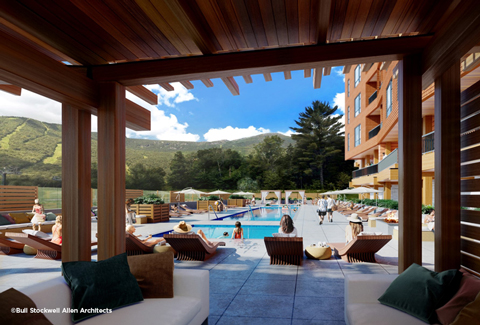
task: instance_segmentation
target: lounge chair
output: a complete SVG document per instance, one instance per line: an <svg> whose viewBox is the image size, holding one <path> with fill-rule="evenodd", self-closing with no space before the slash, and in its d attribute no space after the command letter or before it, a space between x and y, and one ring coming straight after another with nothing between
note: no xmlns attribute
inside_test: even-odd
<svg viewBox="0 0 480 325"><path fill-rule="evenodd" d="M177 260L198 260L202 261L207 259L214 255L218 246L225 246L225 242L214 242L214 246L209 246L199 235L195 234L165 234L164 238L171 246L177 253Z"/></svg>
<svg viewBox="0 0 480 325"><path fill-rule="evenodd" d="M0 254L3 255L8 255L22 253L23 251L24 244L14 240L9 240L5 238L0 238Z"/></svg>
<svg viewBox="0 0 480 325"><path fill-rule="evenodd" d="M169 216L172 217L182 217L183 215L173 211L174 210L170 210L169 212Z"/></svg>
<svg viewBox="0 0 480 325"><path fill-rule="evenodd" d="M176 212L175 210L171 208L170 210L170 214L171 213L182 215L190 215L193 213L191 212L183 211L177 208Z"/></svg>
<svg viewBox="0 0 480 325"><path fill-rule="evenodd" d="M334 250L335 255L340 256L344 260L350 263L361 262L376 262L375 258L375 254L392 239L392 235L367 235L369 236L362 235L355 238L347 244L343 243L331 243L327 244Z"/></svg>
<svg viewBox="0 0 480 325"><path fill-rule="evenodd" d="M139 240L136 236L131 234L127 232L126 235L126 249L127 255L139 255L153 253L154 246L150 246L146 245Z"/></svg>
<svg viewBox="0 0 480 325"><path fill-rule="evenodd" d="M181 205L180 207L179 205L179 209L182 209L187 212L194 213L207 213L207 210L199 209L193 209L187 208L189 207L185 205Z"/></svg>
<svg viewBox="0 0 480 325"><path fill-rule="evenodd" d="M277 265L300 265L303 258L303 237L265 237L264 240L268 255L270 256L270 264Z"/></svg>

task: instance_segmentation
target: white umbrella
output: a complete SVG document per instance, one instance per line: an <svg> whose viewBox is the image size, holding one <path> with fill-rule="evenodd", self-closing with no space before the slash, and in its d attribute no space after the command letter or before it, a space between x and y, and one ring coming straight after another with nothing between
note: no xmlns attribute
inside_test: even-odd
<svg viewBox="0 0 480 325"><path fill-rule="evenodd" d="M242 191L233 193L231 194L238 195L244 195L247 193L245 192Z"/></svg>
<svg viewBox="0 0 480 325"><path fill-rule="evenodd" d="M215 190L217 191L210 192L206 194L212 195L216 195L227 194L232 194L229 192L222 191L220 190Z"/></svg>
<svg viewBox="0 0 480 325"><path fill-rule="evenodd" d="M350 194L358 194L375 193L380 193L381 191L370 188L364 187L357 187L359 188L355 188L351 190L350 189ZM378 201L377 201L376 200L376 205L378 205ZM377 199L378 200L378 197Z"/></svg>
<svg viewBox="0 0 480 325"><path fill-rule="evenodd" d="M198 195L202 194L206 194L206 192L201 191L193 189L194 188L188 188L190 189L185 189L181 191L175 192L173 193L182 194L198 194Z"/></svg>

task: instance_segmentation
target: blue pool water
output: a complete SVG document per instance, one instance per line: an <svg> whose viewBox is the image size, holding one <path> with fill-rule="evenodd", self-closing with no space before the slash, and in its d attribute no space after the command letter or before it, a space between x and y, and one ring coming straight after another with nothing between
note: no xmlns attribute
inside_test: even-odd
<svg viewBox="0 0 480 325"><path fill-rule="evenodd" d="M229 217L222 218L221 220L232 221L280 221L284 214L290 214L291 217L294 218L296 213L296 206L290 206L290 210L284 209L278 206L274 206L272 207L264 207L253 210L254 211L249 211L236 214Z"/></svg>
<svg viewBox="0 0 480 325"><path fill-rule="evenodd" d="M207 238L212 239L222 239L231 238L232 233L235 227L236 226L232 226L202 225L193 225L193 229L196 233L200 229L204 232ZM273 233L277 233L279 226L264 226L246 225L242 226L244 234L244 238L249 239L262 239L265 237L271 237ZM228 232L229 236L227 237L223 236L224 232Z"/></svg>

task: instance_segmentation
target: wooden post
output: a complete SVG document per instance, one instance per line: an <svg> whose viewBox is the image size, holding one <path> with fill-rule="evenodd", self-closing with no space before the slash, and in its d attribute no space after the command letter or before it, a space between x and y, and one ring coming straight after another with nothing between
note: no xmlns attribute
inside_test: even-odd
<svg viewBox="0 0 480 325"><path fill-rule="evenodd" d="M125 133L126 120L125 107L125 87L117 83L105 83L100 86L101 95L98 113L98 186L97 194L98 216L98 259L103 260L118 254L125 252Z"/></svg>
<svg viewBox="0 0 480 325"><path fill-rule="evenodd" d="M62 109L62 229L62 262L77 261L91 261L91 160L91 113L78 109L69 105L63 104Z"/></svg>
<svg viewBox="0 0 480 325"><path fill-rule="evenodd" d="M391 198L391 189L392 183L390 182L385 182L384 188L384 192L383 199L388 200L392 199Z"/></svg>
<svg viewBox="0 0 480 325"><path fill-rule="evenodd" d="M434 136L435 146L435 271L440 272L448 269L459 268L460 264L460 80L459 61L435 80L435 132Z"/></svg>
<svg viewBox="0 0 480 325"><path fill-rule="evenodd" d="M422 204L427 205L432 205L433 199L432 193L433 181L433 177L425 176L426 177L422 177Z"/></svg>
<svg viewBox="0 0 480 325"><path fill-rule="evenodd" d="M398 78L399 124L399 228L399 245L398 270L400 274L413 263L422 264L421 221L420 223L422 198L422 157L421 148L422 126L421 106L422 102L421 55L408 55L398 64L399 70Z"/></svg>

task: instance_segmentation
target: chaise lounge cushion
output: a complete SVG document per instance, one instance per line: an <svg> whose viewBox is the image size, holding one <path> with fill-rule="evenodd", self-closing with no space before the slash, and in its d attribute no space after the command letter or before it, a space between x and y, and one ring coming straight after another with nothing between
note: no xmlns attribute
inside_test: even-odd
<svg viewBox="0 0 480 325"><path fill-rule="evenodd" d="M99 314L95 309L97 308L101 310L114 309L132 304L143 300L142 293L135 278L131 273L129 267L126 252L102 261L94 262L79 261L62 263L62 270L66 281L72 291L72 309L78 309L79 313L72 313L72 321L77 322ZM83 312L82 309L88 309Z"/></svg>
<svg viewBox="0 0 480 325"><path fill-rule="evenodd" d="M35 308L37 307L33 301L29 297L13 288L12 288L0 293L0 319L2 320L2 324L11 324L9 325L20 324L51 325L52 323L41 313L32 313L30 308ZM13 310L18 310L18 312L13 312Z"/></svg>
<svg viewBox="0 0 480 325"><path fill-rule="evenodd" d="M10 213L10 216L14 219L16 224L29 223L30 223L30 219L28 219L27 215L24 213Z"/></svg>
<svg viewBox="0 0 480 325"><path fill-rule="evenodd" d="M9 220L2 215L0 215L0 225L10 225L13 224L9 221L11 220Z"/></svg>
<svg viewBox="0 0 480 325"><path fill-rule="evenodd" d="M8 214L4 214L1 216L10 222L10 224L15 224L15 220Z"/></svg>
<svg viewBox="0 0 480 325"><path fill-rule="evenodd" d="M476 299L463 308L455 319L453 323L450 324L454 325L460 325L467 324L471 325L480 323L479 322L480 316L480 292L476 297Z"/></svg>
<svg viewBox="0 0 480 325"><path fill-rule="evenodd" d="M144 298L174 298L173 281L174 257L172 252L164 252L166 253L137 255L128 257L128 262L131 272L135 277L142 292Z"/></svg>
<svg viewBox="0 0 480 325"><path fill-rule="evenodd" d="M414 263L394 280L382 296L378 299L380 303L397 309L416 317L425 322L432 323L437 322L437 316L435 310L449 301L458 290L462 275L458 270L449 270L438 273L429 270L419 265Z"/></svg>
<svg viewBox="0 0 480 325"><path fill-rule="evenodd" d="M51 212L47 212L46 214L45 212L46 219L44 220L49 221L55 221L57 216L57 215Z"/></svg>

